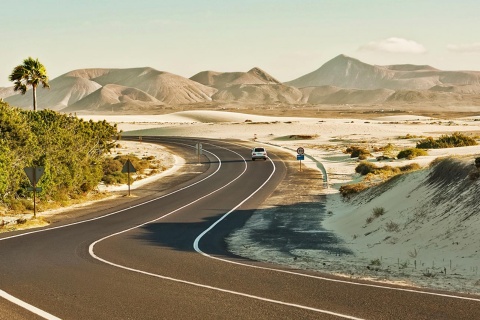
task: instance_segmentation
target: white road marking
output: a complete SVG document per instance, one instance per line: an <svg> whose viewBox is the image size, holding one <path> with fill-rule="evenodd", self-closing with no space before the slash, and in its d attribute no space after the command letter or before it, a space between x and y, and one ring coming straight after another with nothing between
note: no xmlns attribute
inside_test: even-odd
<svg viewBox="0 0 480 320"><path fill-rule="evenodd" d="M46 319L51 320L59 320L61 319L57 317L32 305L29 304L13 296L2 290L0 290L0 297L1 297L37 315Z"/></svg>

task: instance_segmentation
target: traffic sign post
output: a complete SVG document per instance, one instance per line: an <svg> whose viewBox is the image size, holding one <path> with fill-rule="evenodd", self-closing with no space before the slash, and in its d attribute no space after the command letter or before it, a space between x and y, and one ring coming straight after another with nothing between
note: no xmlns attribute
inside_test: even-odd
<svg viewBox="0 0 480 320"><path fill-rule="evenodd" d="M44 172L44 167L25 167L24 170L32 185L32 188L27 188L28 191L33 191L33 200L34 214L34 218L36 218L36 194L37 192L41 192L42 190L41 188L37 188L36 185L42 176Z"/></svg>
<svg viewBox="0 0 480 320"><path fill-rule="evenodd" d="M304 148L300 147L298 148L297 149L297 160L299 160L299 170L302 171L301 161L304 160Z"/></svg>
<svg viewBox="0 0 480 320"><path fill-rule="evenodd" d="M136 170L130 160L128 159L124 165L122 169L122 173L127 173L128 175L127 186L128 184L128 196L132 195L131 194L130 189L130 184L131 179L130 178L130 174L131 172L135 174Z"/></svg>

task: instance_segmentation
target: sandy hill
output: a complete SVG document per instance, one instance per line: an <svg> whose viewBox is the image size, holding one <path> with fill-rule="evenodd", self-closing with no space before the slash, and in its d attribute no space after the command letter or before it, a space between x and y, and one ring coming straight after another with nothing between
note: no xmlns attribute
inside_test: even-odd
<svg viewBox="0 0 480 320"><path fill-rule="evenodd" d="M382 89L405 90L426 90L439 85L463 86L468 85L480 86L480 72L476 71L441 71L429 66L421 65L399 65L381 66L371 65L350 57L344 55L340 55L326 63L316 70L310 73L293 80L285 83L285 84L301 88L306 87L330 85L343 88L358 89Z"/></svg>
<svg viewBox="0 0 480 320"><path fill-rule="evenodd" d="M270 75L264 71L259 68L255 67L247 72L224 72L206 71L200 72L190 78L192 80L205 85L219 89L227 87L232 85L257 84L280 84L280 82Z"/></svg>
<svg viewBox="0 0 480 320"><path fill-rule="evenodd" d="M10 96L17 94L18 93L14 91L13 86L9 87L0 87L0 98L3 99Z"/></svg>
<svg viewBox="0 0 480 320"><path fill-rule="evenodd" d="M137 104L141 108L145 107L145 103L158 105L163 103L168 104L181 104L211 101L211 97L217 90L180 76L150 68L112 69L79 69L67 73L50 81L50 89L37 89L39 109L61 110L76 104L70 110L77 110L81 107L85 110L111 110L113 105L120 103L127 104L133 107ZM30 88L25 95L15 95L4 99L12 105L24 108L31 108L32 101ZM99 89L110 85L123 86L121 90L110 87L97 93ZM128 91L127 87L133 89ZM95 92L94 96L89 96Z"/></svg>
<svg viewBox="0 0 480 320"><path fill-rule="evenodd" d="M145 92L135 88L112 84L107 84L94 92L87 97L70 105L62 110L64 112L74 112L86 110L95 111L123 111L130 110L133 108L146 108L163 105L163 103Z"/></svg>
<svg viewBox="0 0 480 320"><path fill-rule="evenodd" d="M51 88L47 89L42 87L37 88L37 101L39 110L47 108L53 110L60 110L69 105L87 96L101 87L98 83L93 82L86 79L67 76L61 76L49 82ZM5 99L9 104L23 108L32 108L32 92L30 88L25 95L17 94L9 97Z"/></svg>
<svg viewBox="0 0 480 320"><path fill-rule="evenodd" d="M235 84L237 85L232 85L220 90L214 95L212 97L215 101L228 102L240 102L252 104L271 104L275 103L292 104L299 103L302 97L302 92L296 88L280 84Z"/></svg>
<svg viewBox="0 0 480 320"><path fill-rule="evenodd" d="M308 87L300 89L303 95L302 101L306 103L315 104L372 104L385 102L396 91L388 89L361 90L355 89L344 89L332 86L321 86L319 87Z"/></svg>

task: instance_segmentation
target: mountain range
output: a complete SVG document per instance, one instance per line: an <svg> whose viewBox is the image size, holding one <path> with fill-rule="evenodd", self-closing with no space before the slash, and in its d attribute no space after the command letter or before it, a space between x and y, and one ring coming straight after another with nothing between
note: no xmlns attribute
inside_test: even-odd
<svg viewBox="0 0 480 320"><path fill-rule="evenodd" d="M413 65L409 64L381 66L368 64L344 55L340 55L323 64L319 69L293 80L282 83L266 72L256 67L246 72L228 72L202 71L188 79L181 76L147 67L122 69L82 69L71 71L50 81L50 89L37 89L39 110L45 108L65 112L78 112L87 113L151 111L171 106L210 103L216 105L226 104L281 105L332 105L357 104L368 105L377 104L382 105L400 103L434 103L451 106L459 105L480 106L480 71L442 71L427 65ZM11 105L29 109L32 103L30 89L25 96L13 91L13 87L0 88L0 96Z"/></svg>

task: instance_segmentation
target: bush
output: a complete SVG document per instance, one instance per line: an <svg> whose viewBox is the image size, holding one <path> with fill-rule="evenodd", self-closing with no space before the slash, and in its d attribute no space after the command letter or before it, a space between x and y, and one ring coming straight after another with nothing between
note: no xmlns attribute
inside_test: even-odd
<svg viewBox="0 0 480 320"><path fill-rule="evenodd" d="M417 148L408 148L410 149L401 150L397 156L398 159L403 159L405 158L410 160L419 156L425 156L429 154L425 151L425 150Z"/></svg>
<svg viewBox="0 0 480 320"><path fill-rule="evenodd" d="M354 184L350 184L341 186L339 190L342 196L345 197L350 197L350 196L358 193L364 190L369 187L364 183L358 183Z"/></svg>
<svg viewBox="0 0 480 320"><path fill-rule="evenodd" d="M345 152L350 154L351 158L353 158L357 157L361 160L363 160L372 154L367 150L366 149L359 147L353 146L348 148L347 148Z"/></svg>
<svg viewBox="0 0 480 320"><path fill-rule="evenodd" d="M408 164L399 168L401 172L408 172L417 170L421 169L421 166L417 163L410 163L412 164Z"/></svg>
<svg viewBox="0 0 480 320"><path fill-rule="evenodd" d="M377 218L385 214L385 209L382 207L375 207L374 209L373 207L372 213L373 211L373 216L375 216Z"/></svg>
<svg viewBox="0 0 480 320"><path fill-rule="evenodd" d="M477 145L477 142L473 138L458 132L456 132L451 135L443 135L437 139L433 139L432 136L418 142L416 146L417 148L428 149L448 148L457 147L461 147L468 146Z"/></svg>
<svg viewBox="0 0 480 320"><path fill-rule="evenodd" d="M385 230L388 232L398 232L400 229L398 224L392 221L388 222L387 222L385 226Z"/></svg>
<svg viewBox="0 0 480 320"><path fill-rule="evenodd" d="M356 172L362 175L366 175L370 173L375 173L378 168L373 164L369 162L363 161L355 168L355 170Z"/></svg>
<svg viewBox="0 0 480 320"><path fill-rule="evenodd" d="M480 169L480 157L477 157L475 160L475 166Z"/></svg>

